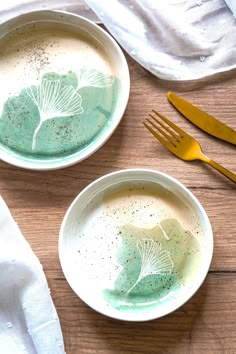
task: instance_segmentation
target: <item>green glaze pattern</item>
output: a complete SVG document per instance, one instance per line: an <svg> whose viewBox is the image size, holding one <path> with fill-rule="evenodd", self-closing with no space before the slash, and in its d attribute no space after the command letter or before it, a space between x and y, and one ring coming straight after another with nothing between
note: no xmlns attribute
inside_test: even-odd
<svg viewBox="0 0 236 354"><path fill-rule="evenodd" d="M187 284L194 276L199 266L201 258L200 246L196 238L188 231L186 231L176 219L167 219L162 221L162 226L158 225L152 229L138 228L132 225L124 225L119 231L119 235L122 239L122 243L117 253L117 262L122 266L122 270L115 281L114 290L105 289L104 294L105 300L113 307L122 311L141 311L148 308L160 306L169 301L175 296L179 289ZM165 236L168 235L168 240Z"/></svg>
<svg viewBox="0 0 236 354"><path fill-rule="evenodd" d="M42 76L39 85L35 86L25 87L18 96L12 96L8 98L3 107L0 118L0 140L1 148L10 150L23 158L30 158L37 160L57 159L62 157L66 158L82 150L95 141L104 131L106 123L109 125L115 106L114 102L119 89L119 81L112 75L107 75L90 68L83 67L76 72L69 71L66 75L60 75L54 72L47 73Z"/></svg>

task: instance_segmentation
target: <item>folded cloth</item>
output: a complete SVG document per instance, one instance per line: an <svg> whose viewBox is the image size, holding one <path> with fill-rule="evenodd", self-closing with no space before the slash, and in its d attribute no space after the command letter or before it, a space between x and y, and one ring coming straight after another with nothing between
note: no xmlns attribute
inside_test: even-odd
<svg viewBox="0 0 236 354"><path fill-rule="evenodd" d="M0 196L0 277L1 281L0 298L0 353L3 354L58 354L65 353L63 339L59 320L49 292L47 281L39 261L26 241L17 225L14 221L3 199Z"/></svg>
<svg viewBox="0 0 236 354"><path fill-rule="evenodd" d="M224 0L167 0L163 1L147 0L110 0L105 3L98 0L86 0L86 2L97 15L124 49L145 68L160 78L171 80L186 80L195 79L232 69L236 67L236 20Z"/></svg>
<svg viewBox="0 0 236 354"><path fill-rule="evenodd" d="M0 5L0 22L20 13L45 8L64 10L76 13L95 21L99 18L118 42L135 60L152 73L161 78L169 80L188 80L195 79L232 69L236 67L236 20L234 16L236 12L235 0L167 0L163 1L151 0L111 0L107 1L91 0L11 0L10 2L2 1Z"/></svg>

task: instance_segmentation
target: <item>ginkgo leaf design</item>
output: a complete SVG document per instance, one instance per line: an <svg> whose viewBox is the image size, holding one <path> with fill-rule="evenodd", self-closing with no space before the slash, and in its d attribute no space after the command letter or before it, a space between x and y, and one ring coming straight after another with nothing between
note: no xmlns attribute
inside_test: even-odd
<svg viewBox="0 0 236 354"><path fill-rule="evenodd" d="M32 144L32 149L35 150L37 135L44 121L58 117L67 117L83 113L82 102L82 96L76 91L83 87L93 86L99 88L112 86L114 79L113 75L103 74L94 69L86 67L81 67L77 73L77 78L78 84L76 89L71 85L62 85L61 80L51 80L43 77L39 86L35 86L27 88L26 91L29 97L30 97L37 107L40 115L40 120L38 125L34 132Z"/></svg>
<svg viewBox="0 0 236 354"><path fill-rule="evenodd" d="M94 69L83 66L77 71L77 75L78 81L77 90L83 87L91 86L98 87L107 87L112 86L112 85L114 81L114 76L101 73Z"/></svg>
<svg viewBox="0 0 236 354"><path fill-rule="evenodd" d="M40 120L38 125L34 133L33 138L32 145L32 149L34 149L36 144L36 139L38 132L42 125L44 121L57 117L67 116L71 116L83 113L83 109L81 105L82 99L79 93L70 85L61 86L61 80L50 80L44 77L41 81L41 84L38 86L33 88L31 87L26 89L27 93L37 107L40 115Z"/></svg>
<svg viewBox="0 0 236 354"><path fill-rule="evenodd" d="M173 262L168 251L161 251L162 247L161 243L150 239L145 238L137 241L137 247L139 251L141 258L141 268L140 273L138 278L131 288L126 292L127 296L141 280L145 277L149 275L158 274L170 274L174 266Z"/></svg>

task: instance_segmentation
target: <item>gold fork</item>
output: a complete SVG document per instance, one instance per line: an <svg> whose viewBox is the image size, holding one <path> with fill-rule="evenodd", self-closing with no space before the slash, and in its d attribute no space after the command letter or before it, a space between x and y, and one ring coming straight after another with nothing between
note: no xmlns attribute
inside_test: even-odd
<svg viewBox="0 0 236 354"><path fill-rule="evenodd" d="M145 127L171 152L178 157L183 160L189 161L196 160L200 160L210 165L236 184L236 175L219 164L207 157L202 151L200 144L195 139L162 115L154 110L153 109L153 114L149 114L149 116L144 123Z"/></svg>

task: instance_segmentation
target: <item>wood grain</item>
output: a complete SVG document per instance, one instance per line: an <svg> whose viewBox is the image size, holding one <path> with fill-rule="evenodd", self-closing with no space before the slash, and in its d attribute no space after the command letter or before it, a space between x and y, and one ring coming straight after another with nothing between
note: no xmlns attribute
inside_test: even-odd
<svg viewBox="0 0 236 354"><path fill-rule="evenodd" d="M160 80L149 73L127 56L131 79L130 99L122 121L113 135L103 147L88 159L76 165L57 171L38 172L25 170L0 162L0 193L8 205L19 227L43 265L61 322L67 354L75 354L146 353L194 354L205 353L211 354L225 353L230 354L236 353L236 329L235 325L236 307L236 238L235 217L236 201L235 197L236 186L211 168L200 162L183 162L172 155L156 141L143 126L143 120L152 109L158 110L199 140L205 153L236 173L236 164L235 147L211 137L192 125L176 112L166 99L166 92L171 91L184 97L232 127L236 130L236 71L219 74L212 77L190 82L171 82ZM208 214L214 233L214 255L209 274L204 283L194 297L177 311L159 320L143 323L126 323L112 320L94 312L78 299L65 280L59 263L57 245L60 226L67 208L81 190L97 178L107 173L121 169L143 167L162 171L176 178L192 191L202 204Z"/></svg>
<svg viewBox="0 0 236 354"><path fill-rule="evenodd" d="M236 299L235 301L236 281L234 274L210 273L202 286L195 296L177 311L160 319L148 322L136 323L121 322L106 318L90 309L77 298L66 285L63 278L54 281L53 293L55 302L62 324L66 347L71 348L69 353L99 353L104 354L119 353L156 353L184 354L195 353L235 353L236 340L235 333Z"/></svg>

